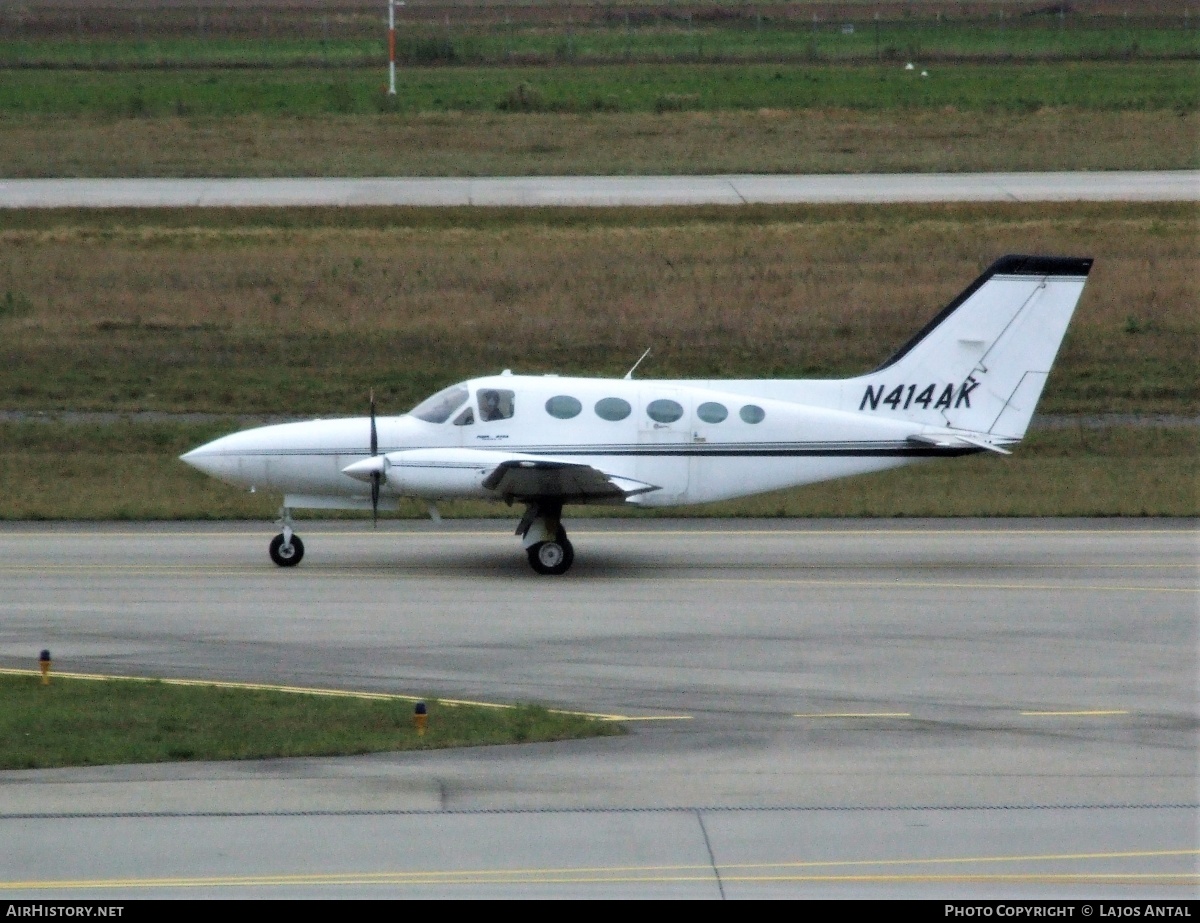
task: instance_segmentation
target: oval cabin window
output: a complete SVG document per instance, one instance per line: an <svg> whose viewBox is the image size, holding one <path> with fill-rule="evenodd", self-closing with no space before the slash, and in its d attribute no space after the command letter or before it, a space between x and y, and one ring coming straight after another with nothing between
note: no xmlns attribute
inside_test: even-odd
<svg viewBox="0 0 1200 923"><path fill-rule="evenodd" d="M548 414L559 419L570 419L580 414L583 404L577 399L567 395L558 395L548 399L545 406Z"/></svg>
<svg viewBox="0 0 1200 923"><path fill-rule="evenodd" d="M699 419L705 423L714 424L723 422L728 417L728 409L723 405L716 402L706 402L699 405L696 412Z"/></svg>
<svg viewBox="0 0 1200 923"><path fill-rule="evenodd" d="M765 411L760 406L749 404L742 407L739 413L741 419L747 423L752 424L761 423L765 417Z"/></svg>
<svg viewBox="0 0 1200 923"><path fill-rule="evenodd" d="M675 422L683 416L683 408L678 402L667 399L661 399L650 402L646 409L647 415L656 422L667 424Z"/></svg>
<svg viewBox="0 0 1200 923"><path fill-rule="evenodd" d="M602 419L610 421L617 421L625 419L630 415L632 408L628 402L620 398L608 397L597 402L595 406L595 413Z"/></svg>

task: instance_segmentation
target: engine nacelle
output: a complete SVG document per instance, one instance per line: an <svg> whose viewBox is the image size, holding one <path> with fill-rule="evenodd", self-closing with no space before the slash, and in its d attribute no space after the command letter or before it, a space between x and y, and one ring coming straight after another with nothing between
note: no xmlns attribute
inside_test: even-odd
<svg viewBox="0 0 1200 923"><path fill-rule="evenodd" d="M382 473L382 484L387 494L433 500L449 496L458 497L495 498L496 493L483 487L483 480L504 459L493 452L483 450L446 448L442 449L419 449L400 451L358 462L343 469L344 474L369 482L373 472Z"/></svg>

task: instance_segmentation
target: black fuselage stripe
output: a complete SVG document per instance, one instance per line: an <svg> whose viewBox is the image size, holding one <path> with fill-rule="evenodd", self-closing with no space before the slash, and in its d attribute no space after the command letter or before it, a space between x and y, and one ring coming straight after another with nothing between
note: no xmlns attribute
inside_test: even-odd
<svg viewBox="0 0 1200 923"><path fill-rule="evenodd" d="M639 457L664 458L698 457L744 457L749 458L768 457L955 457L984 451L977 447L917 447L913 446L824 448L726 448L704 447L596 449L531 449L512 446L496 452L497 455L517 454L538 456L573 457ZM362 451L297 450L260 450L213 453L226 456L287 457L321 457L364 456ZM381 449L380 454L408 450L394 449ZM474 468L474 463L456 463Z"/></svg>

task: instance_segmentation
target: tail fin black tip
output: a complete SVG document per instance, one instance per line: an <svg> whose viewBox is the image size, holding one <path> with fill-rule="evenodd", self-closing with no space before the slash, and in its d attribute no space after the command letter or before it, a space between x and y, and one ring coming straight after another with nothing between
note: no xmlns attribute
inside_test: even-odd
<svg viewBox="0 0 1200 923"><path fill-rule="evenodd" d="M1062 257L1027 255L1007 255L998 259L912 338L883 363L873 371L878 372L891 366L900 360L993 277L999 275L1088 277L1094 260L1090 257Z"/></svg>
<svg viewBox="0 0 1200 923"><path fill-rule="evenodd" d="M976 285L995 275L1019 275L1087 277L1093 264L1093 258L1057 257L1022 255L1007 255L995 261L981 276Z"/></svg>

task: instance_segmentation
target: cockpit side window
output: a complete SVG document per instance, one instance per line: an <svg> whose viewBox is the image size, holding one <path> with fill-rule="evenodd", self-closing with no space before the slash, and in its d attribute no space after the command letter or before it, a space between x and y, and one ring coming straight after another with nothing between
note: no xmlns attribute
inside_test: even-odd
<svg viewBox="0 0 1200 923"><path fill-rule="evenodd" d="M513 416L515 408L514 392L510 390L494 389L479 389L478 398L479 417L481 422L490 422L509 419Z"/></svg>
<svg viewBox="0 0 1200 923"><path fill-rule="evenodd" d="M454 421L454 426L461 426L472 425L474 422L474 412L472 407L468 406L462 411Z"/></svg>
<svg viewBox="0 0 1200 923"><path fill-rule="evenodd" d="M454 385L432 396L421 403L411 411L410 415L427 422L440 424L446 422L454 411L469 399L468 389L462 385Z"/></svg>

